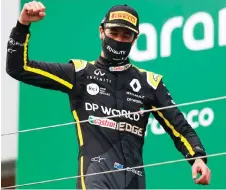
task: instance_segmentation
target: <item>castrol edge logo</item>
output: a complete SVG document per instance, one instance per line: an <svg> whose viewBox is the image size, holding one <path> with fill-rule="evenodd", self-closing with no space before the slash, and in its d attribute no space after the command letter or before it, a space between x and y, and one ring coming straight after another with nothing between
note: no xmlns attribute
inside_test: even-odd
<svg viewBox="0 0 226 190"><path fill-rule="evenodd" d="M136 26L137 22L137 18L131 14L127 12L123 11L114 11L116 12L111 12L110 15L109 19L110 21L112 20L119 19L127 21L131 23Z"/></svg>

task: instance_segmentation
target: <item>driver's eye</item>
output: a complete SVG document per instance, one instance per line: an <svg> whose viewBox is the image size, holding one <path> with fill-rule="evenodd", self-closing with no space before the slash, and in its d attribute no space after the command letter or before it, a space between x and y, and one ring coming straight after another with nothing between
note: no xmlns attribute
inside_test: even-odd
<svg viewBox="0 0 226 190"><path fill-rule="evenodd" d="M117 34L117 32L110 32L110 34L116 36Z"/></svg>
<svg viewBox="0 0 226 190"><path fill-rule="evenodd" d="M129 39L130 39L131 35L127 34L126 35L125 33L124 38Z"/></svg>

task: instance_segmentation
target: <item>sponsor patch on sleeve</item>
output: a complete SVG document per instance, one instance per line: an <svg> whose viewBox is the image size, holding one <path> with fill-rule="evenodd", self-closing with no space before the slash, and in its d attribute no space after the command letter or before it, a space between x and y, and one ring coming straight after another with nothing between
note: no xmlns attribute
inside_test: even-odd
<svg viewBox="0 0 226 190"><path fill-rule="evenodd" d="M164 76L151 72L147 72L147 81L150 86L156 90L160 82L163 77Z"/></svg>
<svg viewBox="0 0 226 190"><path fill-rule="evenodd" d="M70 62L73 62L75 68L75 72L78 72L82 70L86 67L87 63L87 61L83 60L75 59L71 59Z"/></svg>

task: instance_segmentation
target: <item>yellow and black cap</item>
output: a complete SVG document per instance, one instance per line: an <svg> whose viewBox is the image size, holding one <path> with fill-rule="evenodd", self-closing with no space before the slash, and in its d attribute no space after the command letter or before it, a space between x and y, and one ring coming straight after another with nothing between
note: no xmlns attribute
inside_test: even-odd
<svg viewBox="0 0 226 190"><path fill-rule="evenodd" d="M116 5L118 6L113 6L108 12L102 21L101 24L104 28L121 27L130 29L131 30L137 34L139 34L139 17L137 12L131 7L127 5Z"/></svg>

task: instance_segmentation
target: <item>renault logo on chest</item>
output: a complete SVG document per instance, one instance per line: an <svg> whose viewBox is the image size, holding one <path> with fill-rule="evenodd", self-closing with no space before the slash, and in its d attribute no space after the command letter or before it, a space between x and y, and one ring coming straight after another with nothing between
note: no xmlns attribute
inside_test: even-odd
<svg viewBox="0 0 226 190"><path fill-rule="evenodd" d="M132 88L134 92L140 92L138 91L142 88L141 87L140 83L138 79L133 79L130 83L130 85Z"/></svg>

